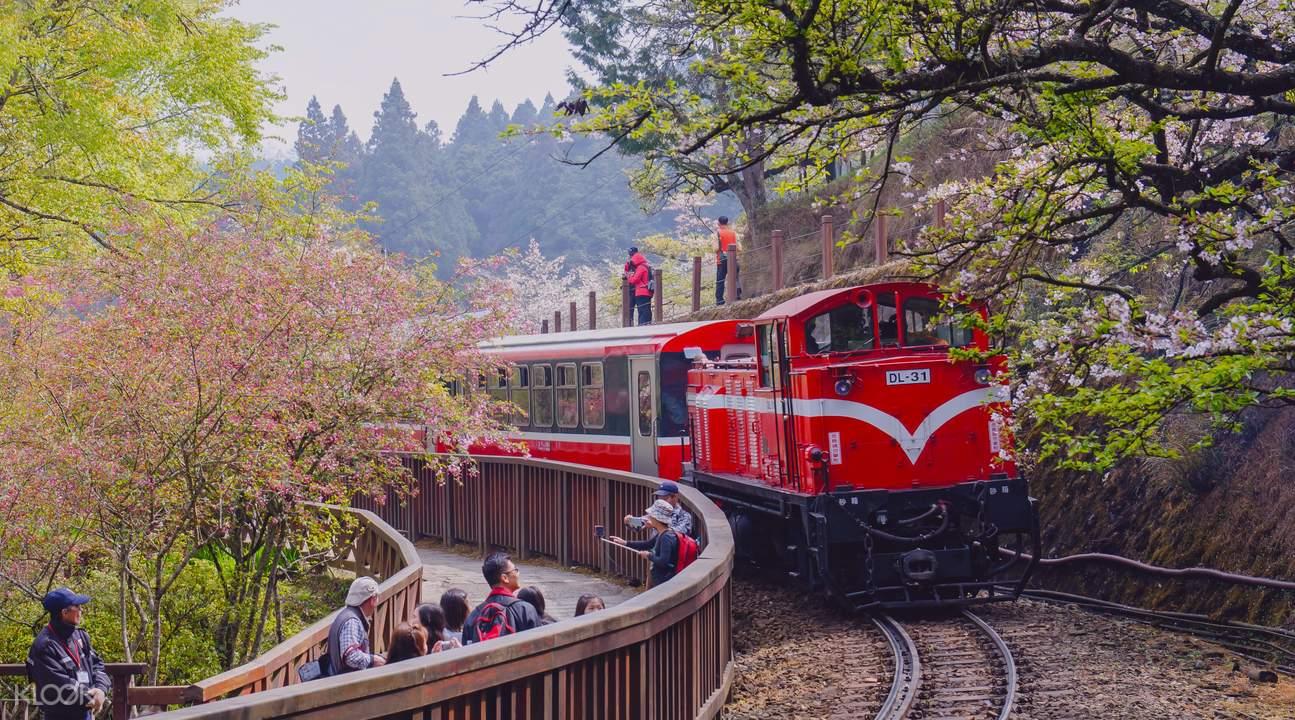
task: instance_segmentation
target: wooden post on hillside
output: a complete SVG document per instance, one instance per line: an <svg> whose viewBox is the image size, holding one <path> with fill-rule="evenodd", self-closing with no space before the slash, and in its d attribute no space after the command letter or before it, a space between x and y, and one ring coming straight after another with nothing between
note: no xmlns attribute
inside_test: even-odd
<svg viewBox="0 0 1295 720"><path fill-rule="evenodd" d="M834 244L835 246L834 235L833 219L831 215L824 215L821 219L822 268L822 280L829 280L833 275L834 264L833 260Z"/></svg>
<svg viewBox="0 0 1295 720"><path fill-rule="evenodd" d="M662 269L654 269L655 291L653 298L653 318L652 322L659 323L663 320L663 273Z"/></svg>
<svg viewBox="0 0 1295 720"><path fill-rule="evenodd" d="M692 281L692 311L695 312L699 311L701 306L701 276L702 258L699 256L693 256Z"/></svg>
<svg viewBox="0 0 1295 720"><path fill-rule="evenodd" d="M555 333L562 333L562 314L560 310L558 311L554 311L554 318L553 327Z"/></svg>
<svg viewBox="0 0 1295 720"><path fill-rule="evenodd" d="M877 265L885 264L888 260L888 253L889 249L888 240L888 215L883 214L879 214L874 218L875 228L875 253Z"/></svg>
<svg viewBox="0 0 1295 720"><path fill-rule="evenodd" d="M783 249L783 234L781 230L772 230L771 249L772 290L776 292L784 288Z"/></svg>
<svg viewBox="0 0 1295 720"><path fill-rule="evenodd" d="M547 319L541 321L541 328L540 330L541 334L547 334L549 331L549 323Z"/></svg>
<svg viewBox="0 0 1295 720"><path fill-rule="evenodd" d="M597 298L596 291L588 291L588 329L593 330L597 328Z"/></svg>
<svg viewBox="0 0 1295 720"><path fill-rule="evenodd" d="M578 328L578 310L576 301L569 301L569 327L571 331L576 331Z"/></svg>
<svg viewBox="0 0 1295 720"><path fill-rule="evenodd" d="M631 287L627 281L622 283L621 304L621 311L622 327L630 327L632 323L631 291Z"/></svg>
<svg viewBox="0 0 1295 720"><path fill-rule="evenodd" d="M937 201L935 208L935 224L937 228L944 228L946 221L945 217L947 208L945 199L941 199Z"/></svg>
<svg viewBox="0 0 1295 720"><path fill-rule="evenodd" d="M737 300L739 284L740 280L738 262L737 258L738 254L736 245L731 245L726 249L727 268L728 266L724 295L726 304L731 304Z"/></svg>

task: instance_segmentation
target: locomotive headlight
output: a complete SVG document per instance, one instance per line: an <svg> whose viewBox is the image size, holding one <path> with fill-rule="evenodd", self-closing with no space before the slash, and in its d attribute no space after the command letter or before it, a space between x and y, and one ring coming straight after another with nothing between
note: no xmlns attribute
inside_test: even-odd
<svg viewBox="0 0 1295 720"><path fill-rule="evenodd" d="M990 383L991 373L988 368L981 367L976 369L974 373L974 378L976 382L983 385L987 385Z"/></svg>
<svg viewBox="0 0 1295 720"><path fill-rule="evenodd" d="M853 382L853 378L848 376L837 379L834 386L834 390L837 395L843 397L848 396L852 390Z"/></svg>

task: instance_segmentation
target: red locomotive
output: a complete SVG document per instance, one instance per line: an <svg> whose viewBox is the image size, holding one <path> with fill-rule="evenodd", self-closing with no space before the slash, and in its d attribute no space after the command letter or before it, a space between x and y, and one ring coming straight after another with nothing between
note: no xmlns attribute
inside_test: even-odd
<svg viewBox="0 0 1295 720"><path fill-rule="evenodd" d="M489 347L512 367L486 383L488 392L517 404L519 436L536 456L628 470L691 483L715 500L730 516L740 553L855 607L957 604L1015 597L1034 567L1006 549L1038 551L1037 515L1026 483L1010 459L1004 426L1007 409L994 379L1002 358L985 363L953 359L950 347L988 349L987 337L944 316L938 289L922 283L889 283L806 294L775 307L750 322L728 320L503 338Z"/></svg>

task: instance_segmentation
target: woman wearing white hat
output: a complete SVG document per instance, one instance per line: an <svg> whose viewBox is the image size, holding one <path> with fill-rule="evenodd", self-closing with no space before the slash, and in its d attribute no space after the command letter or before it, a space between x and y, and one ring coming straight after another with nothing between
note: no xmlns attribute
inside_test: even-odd
<svg viewBox="0 0 1295 720"><path fill-rule="evenodd" d="M675 531L669 526L675 509L666 500L658 499L645 511L645 518L648 526L656 531L654 537L639 541L627 541L619 537L613 536L608 540L638 551L639 555L650 560L651 564L650 578L652 586L657 586L673 577L677 571L677 563L679 539Z"/></svg>

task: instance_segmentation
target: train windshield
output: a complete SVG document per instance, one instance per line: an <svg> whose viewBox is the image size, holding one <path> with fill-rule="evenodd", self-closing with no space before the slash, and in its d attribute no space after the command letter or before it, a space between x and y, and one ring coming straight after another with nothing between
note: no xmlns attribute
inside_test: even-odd
<svg viewBox="0 0 1295 720"><path fill-rule="evenodd" d="M903 300L904 332L904 346L964 346L973 344L974 340L973 330L960 324L956 315L951 315L943 311L938 300L922 297L910 297Z"/></svg>
<svg viewBox="0 0 1295 720"><path fill-rule="evenodd" d="M854 303L838 307L816 316L807 321L805 327L805 339L807 352L811 354L834 352L844 352L873 349L875 341L870 312Z"/></svg>

